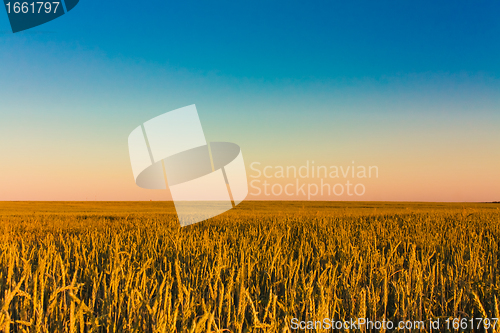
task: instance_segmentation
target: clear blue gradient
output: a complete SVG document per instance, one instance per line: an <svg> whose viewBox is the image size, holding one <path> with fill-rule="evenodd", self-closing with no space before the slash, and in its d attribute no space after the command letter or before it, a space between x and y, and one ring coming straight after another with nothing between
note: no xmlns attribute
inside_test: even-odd
<svg viewBox="0 0 500 333"><path fill-rule="evenodd" d="M91 48L97 48L111 58L143 59L162 65L205 72L215 71L225 76L256 78L271 80L278 78L302 79L355 78L393 76L407 73L436 72L452 73L471 72L485 72L497 77L500 71L499 19L500 3L496 1L473 1L465 0L443 1L302 1L149 1L140 3L131 1L109 2L82 0L75 10L54 21L23 33L39 41L76 44ZM9 31L6 13L0 13L0 31ZM32 35L41 31L54 33Z"/></svg>
<svg viewBox="0 0 500 333"><path fill-rule="evenodd" d="M266 1L238 2L153 1L147 2L102 2L83 0L70 12L50 23L12 35L5 10L0 9L0 186L0 200L46 199L79 200L88 197L106 200L149 199L150 192L137 189L132 179L128 158L127 137L131 130L144 121L167 111L196 103L208 141L226 140L241 144L246 163L256 161L278 165L302 165L307 159L327 164L349 164L351 160L379 165L385 177L373 190L369 200L499 200L500 190L481 191L487 185L500 189L500 121L500 1L457 1L447 2L415 1L272 2ZM442 177L444 186L438 184L433 195L412 191L412 185L424 182L422 170L429 176L426 190L431 192L436 179Z"/></svg>

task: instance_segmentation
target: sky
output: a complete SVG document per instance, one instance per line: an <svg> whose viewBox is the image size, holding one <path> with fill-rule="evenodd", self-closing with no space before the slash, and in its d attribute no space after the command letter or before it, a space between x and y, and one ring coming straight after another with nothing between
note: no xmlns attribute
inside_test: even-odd
<svg viewBox="0 0 500 333"><path fill-rule="evenodd" d="M500 201L500 37L499 1L303 1L191 1L107 2L82 0L72 11L46 24L13 35L6 12L0 9L0 200L170 200L169 190L144 190L135 185L130 163L126 138L134 128L159 114L195 103L207 141L230 141L241 146L249 182L254 181L247 199L429 201ZM259 171L311 165L339 168L377 166L378 178L343 177L322 179L332 186L348 182L364 185L364 195L338 195L276 194L288 184L311 186L322 184L320 178L259 176ZM275 186L275 194L265 195L263 181Z"/></svg>

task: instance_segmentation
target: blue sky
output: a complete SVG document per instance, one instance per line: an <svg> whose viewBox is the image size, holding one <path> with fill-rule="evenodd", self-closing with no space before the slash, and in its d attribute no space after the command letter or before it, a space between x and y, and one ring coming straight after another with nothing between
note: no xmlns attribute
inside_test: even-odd
<svg viewBox="0 0 500 333"><path fill-rule="evenodd" d="M377 78L413 73L432 72L441 73L484 72L497 78L500 72L499 51L500 23L498 19L500 4L496 1L318 1L311 2L299 1L151 1L140 3L130 1L106 2L82 0L75 11L49 23L25 32L35 40L74 44L91 49L97 48L109 57L141 60L204 73L214 71L225 76L255 78L266 80L287 79ZM1 13L0 26L4 39L9 28L6 13ZM34 36L35 32L54 32Z"/></svg>
<svg viewBox="0 0 500 333"><path fill-rule="evenodd" d="M126 138L137 125L164 112L196 103L208 140L226 140L241 144L246 163L258 160L263 163L300 164L307 160L321 161L325 164L349 163L353 160L380 165L384 179L372 187L369 200L499 200L494 194L500 183L500 155L496 147L500 146L500 1L461 1L445 2L415 1L235 2L153 1L140 3L128 1L106 2L82 0L72 11L55 20L24 32L12 34L5 11L0 10L0 175L0 200L31 199L79 200L88 196L100 199L149 199L151 194L136 187L131 177ZM76 173L84 184L69 186ZM39 173L26 166L34 161L39 162ZM44 189L49 185L54 188L49 196Z"/></svg>

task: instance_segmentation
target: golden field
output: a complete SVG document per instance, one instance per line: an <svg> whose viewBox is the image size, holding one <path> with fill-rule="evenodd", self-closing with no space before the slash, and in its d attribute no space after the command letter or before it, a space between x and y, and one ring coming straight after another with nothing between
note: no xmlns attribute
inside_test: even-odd
<svg viewBox="0 0 500 333"><path fill-rule="evenodd" d="M167 202L0 202L0 332L298 332L291 329L291 319L308 320L366 318L373 320L427 320L433 318L500 318L500 204L465 204L338 202L253 202L249 201L218 217L180 229L173 205Z"/></svg>

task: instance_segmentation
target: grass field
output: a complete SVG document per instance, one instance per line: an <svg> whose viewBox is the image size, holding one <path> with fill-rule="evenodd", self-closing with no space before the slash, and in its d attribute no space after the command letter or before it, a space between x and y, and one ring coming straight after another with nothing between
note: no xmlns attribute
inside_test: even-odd
<svg viewBox="0 0 500 333"><path fill-rule="evenodd" d="M361 203L319 202L246 202L219 217L180 229L172 203L156 202L74 202L62 203L40 202L2 202L0 208L0 331L12 332L290 332L292 317L302 321L330 319L368 318L372 320L415 321L440 318L500 318L500 204ZM431 332L427 325L421 332Z"/></svg>

